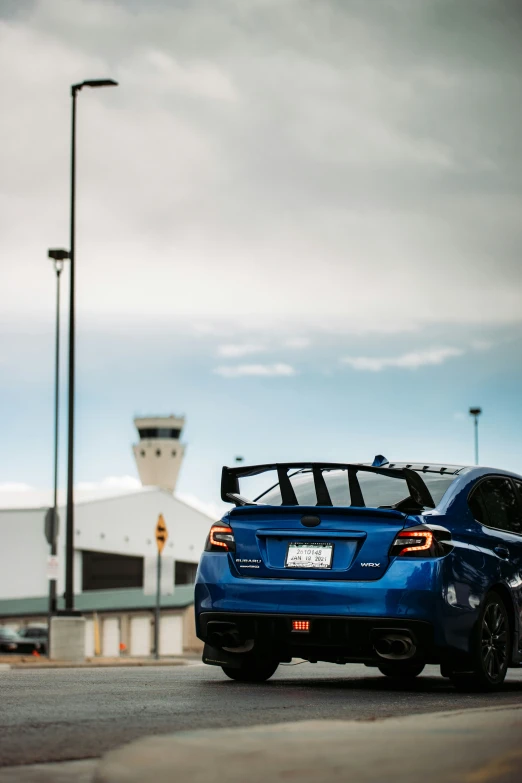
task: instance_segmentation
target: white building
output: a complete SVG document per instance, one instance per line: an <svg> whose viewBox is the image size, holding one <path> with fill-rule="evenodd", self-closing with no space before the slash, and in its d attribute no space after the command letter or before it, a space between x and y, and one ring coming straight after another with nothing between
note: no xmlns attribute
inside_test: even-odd
<svg viewBox="0 0 522 783"><path fill-rule="evenodd" d="M136 419L141 441L134 449L141 481L148 485L124 494L104 493L102 497L79 492L75 494L74 537L74 580L75 606L87 617L86 654L120 655L120 646L129 655L149 655L152 647L154 596L143 593L145 558L157 556L155 529L160 513L164 518L169 536L162 557L174 559L174 594L162 596L163 611L160 632L160 653L180 655L183 650L200 648L193 630L193 586L198 561L213 519L177 498L173 493L183 456L183 448L179 440L184 420L179 417ZM44 519L48 506L41 498L29 496L24 508L0 508L0 624L21 625L37 620L42 622L47 614L49 584L47 570L49 545L44 535ZM65 585L65 508L59 507L60 529L58 538L59 570L57 585L60 609Z"/></svg>

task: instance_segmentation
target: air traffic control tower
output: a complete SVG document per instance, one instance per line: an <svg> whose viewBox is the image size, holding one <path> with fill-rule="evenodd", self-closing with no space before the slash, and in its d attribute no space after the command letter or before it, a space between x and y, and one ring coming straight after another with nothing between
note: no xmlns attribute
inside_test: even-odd
<svg viewBox="0 0 522 783"><path fill-rule="evenodd" d="M155 486L173 492L175 488L184 453L185 447L180 441L181 434L185 423L185 418L172 415L167 417L138 417L133 420L139 434L139 442L133 446L133 450L138 470L139 476L143 486Z"/></svg>

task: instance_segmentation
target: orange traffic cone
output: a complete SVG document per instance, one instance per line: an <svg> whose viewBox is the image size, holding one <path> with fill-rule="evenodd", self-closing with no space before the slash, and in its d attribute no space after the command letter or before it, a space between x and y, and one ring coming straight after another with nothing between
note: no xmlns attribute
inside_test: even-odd
<svg viewBox="0 0 522 783"><path fill-rule="evenodd" d="M36 657L40 657L40 653L35 649L33 649L32 654L32 655Z"/></svg>

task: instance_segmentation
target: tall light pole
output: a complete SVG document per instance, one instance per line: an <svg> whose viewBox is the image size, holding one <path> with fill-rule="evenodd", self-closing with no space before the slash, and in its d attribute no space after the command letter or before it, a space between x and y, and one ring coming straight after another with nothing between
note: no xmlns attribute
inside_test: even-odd
<svg viewBox="0 0 522 783"><path fill-rule="evenodd" d="M70 258L69 252L62 249L50 249L47 256L53 260L56 277L56 308L55 331L55 389L54 412L54 481L52 523L50 527L50 539L51 555L56 557L57 551L58 516L57 507L58 475L59 412L59 376L60 354L60 279L65 260ZM56 589L56 579L49 579L49 615L56 613L57 606Z"/></svg>
<svg viewBox="0 0 522 783"><path fill-rule="evenodd" d="M65 613L74 611L74 517L73 494L74 466L74 403L75 381L75 198L76 176L76 97L83 87L95 88L100 87L117 86L117 82L109 79L89 80L71 85L72 107L71 169L70 237L70 294L69 327L68 392L68 437L67 460L66 538L65 589Z"/></svg>
<svg viewBox="0 0 522 783"><path fill-rule="evenodd" d="M478 420L483 410L479 407L471 408L470 407L469 412L474 420L474 436L475 458L475 465L479 465L479 451L478 428Z"/></svg>

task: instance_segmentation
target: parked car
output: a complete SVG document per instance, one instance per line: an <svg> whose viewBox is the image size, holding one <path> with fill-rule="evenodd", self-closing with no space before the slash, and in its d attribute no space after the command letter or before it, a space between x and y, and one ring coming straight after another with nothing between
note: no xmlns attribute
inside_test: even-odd
<svg viewBox="0 0 522 783"><path fill-rule="evenodd" d="M236 506L211 528L198 569L195 592L196 632L205 643L203 662L220 666L231 679L253 682L266 681L282 663L297 657L311 661L356 662L379 668L385 676L407 679L420 675L426 664L439 664L443 675L460 687L497 688L504 680L508 667L522 666L522 477L504 470L449 465L390 463L379 454L372 464L296 463L222 468L222 499ZM239 481L271 471L277 482L253 500L240 494Z"/></svg>
<svg viewBox="0 0 522 783"><path fill-rule="evenodd" d="M25 638L10 628L4 627L0 627L0 653L6 653L31 654L35 651L40 653L44 653L44 645L40 640Z"/></svg>
<svg viewBox="0 0 522 783"><path fill-rule="evenodd" d="M33 624L21 628L18 632L20 636L27 640L33 641L40 644L42 653L47 653L48 643L48 626L43 624Z"/></svg>

